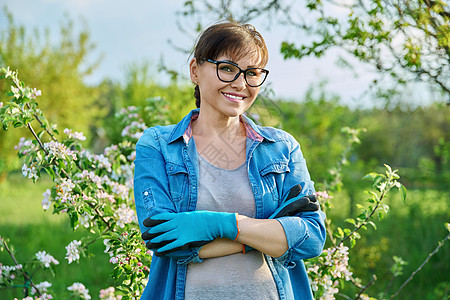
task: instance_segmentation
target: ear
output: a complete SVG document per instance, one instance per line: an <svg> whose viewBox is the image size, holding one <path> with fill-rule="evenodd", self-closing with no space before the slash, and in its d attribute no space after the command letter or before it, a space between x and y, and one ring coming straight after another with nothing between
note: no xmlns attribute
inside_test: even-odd
<svg viewBox="0 0 450 300"><path fill-rule="evenodd" d="M199 66L197 62L196 58L193 58L190 63L190 77L192 82L196 84L198 84L198 71Z"/></svg>

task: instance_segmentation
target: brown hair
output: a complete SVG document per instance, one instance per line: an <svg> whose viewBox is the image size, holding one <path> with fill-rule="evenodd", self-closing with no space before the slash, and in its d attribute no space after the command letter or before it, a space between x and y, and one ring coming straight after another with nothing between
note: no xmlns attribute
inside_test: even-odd
<svg viewBox="0 0 450 300"><path fill-rule="evenodd" d="M217 59L221 54L226 54L237 60L250 53L255 55L259 60L259 66L264 68L268 60L268 51L263 38L259 32L250 24L242 24L235 22L223 22L211 26L204 31L200 36L193 50L193 55L199 65L203 63L203 59ZM196 106L200 108L200 91L198 85L196 85L194 95L196 99Z"/></svg>

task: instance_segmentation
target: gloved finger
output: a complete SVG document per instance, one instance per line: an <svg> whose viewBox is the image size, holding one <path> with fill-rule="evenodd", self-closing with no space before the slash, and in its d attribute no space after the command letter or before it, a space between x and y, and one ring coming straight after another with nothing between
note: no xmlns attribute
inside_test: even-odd
<svg viewBox="0 0 450 300"><path fill-rule="evenodd" d="M167 221L168 220L157 220L153 219L150 217L148 218L147 218L143 221L143 225L146 227L153 227L163 223Z"/></svg>
<svg viewBox="0 0 450 300"><path fill-rule="evenodd" d="M174 220L168 220L166 221L161 223L155 226L149 228L148 232L150 233L148 234L155 234L160 235L164 233L173 231L177 229L178 227L178 223Z"/></svg>
<svg viewBox="0 0 450 300"><path fill-rule="evenodd" d="M290 189L288 195L287 195L285 200L283 201L286 201L298 196L300 193L302 189L301 185L300 184L296 184Z"/></svg>
<svg viewBox="0 0 450 300"><path fill-rule="evenodd" d="M211 241L196 241L181 245L176 241L172 243L158 249L157 250L157 251L153 253L157 256L163 256L176 251L189 249L190 248L194 248L203 246L210 242Z"/></svg>
<svg viewBox="0 0 450 300"><path fill-rule="evenodd" d="M151 241L147 241L146 246L148 249L153 250L158 249L165 246L166 245L174 241L175 240L168 240L170 241L166 241L159 243L152 243Z"/></svg>
<svg viewBox="0 0 450 300"><path fill-rule="evenodd" d="M167 221L175 218L178 215L175 213L162 213L160 214L154 215L144 220L144 225L148 227L150 227L152 222L157 220L161 221L162 220ZM149 226L145 225L148 224L149 224Z"/></svg>
<svg viewBox="0 0 450 300"><path fill-rule="evenodd" d="M308 198L310 198L308 199L312 202L317 202L317 198L315 194L311 195L304 196Z"/></svg>
<svg viewBox="0 0 450 300"><path fill-rule="evenodd" d="M299 199L298 199L287 204L282 207L272 218L278 218L284 216L292 216L298 213L299 212L310 203L311 203L308 197L303 197Z"/></svg>
<svg viewBox="0 0 450 300"><path fill-rule="evenodd" d="M161 251L161 249L157 249L154 253L156 256L161 257L178 251L182 251L194 248L199 248L209 243L211 241L196 241L184 245L180 247L165 251Z"/></svg>
<svg viewBox="0 0 450 300"><path fill-rule="evenodd" d="M161 234L159 233L149 233L149 230L146 231L141 234L141 238L144 240L150 240L158 236L159 235Z"/></svg>
<svg viewBox="0 0 450 300"><path fill-rule="evenodd" d="M153 243L160 243L166 241L179 239L181 233L177 230L171 230L169 231L165 231L155 234L155 237L150 240ZM188 242L192 242L190 241L185 241Z"/></svg>
<svg viewBox="0 0 450 300"><path fill-rule="evenodd" d="M304 207L301 211L306 212L315 211L319 210L319 205L318 203L310 202L309 204Z"/></svg>

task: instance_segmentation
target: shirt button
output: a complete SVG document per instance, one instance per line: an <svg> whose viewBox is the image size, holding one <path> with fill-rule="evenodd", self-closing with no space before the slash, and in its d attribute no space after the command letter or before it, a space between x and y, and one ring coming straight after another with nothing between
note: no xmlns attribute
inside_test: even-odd
<svg viewBox="0 0 450 300"><path fill-rule="evenodd" d="M148 191L145 191L144 194L146 196L148 196L149 192L148 194Z"/></svg>

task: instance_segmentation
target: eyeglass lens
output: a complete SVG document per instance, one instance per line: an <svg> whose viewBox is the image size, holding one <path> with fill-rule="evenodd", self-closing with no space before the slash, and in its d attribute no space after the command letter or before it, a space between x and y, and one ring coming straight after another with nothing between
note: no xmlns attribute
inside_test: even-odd
<svg viewBox="0 0 450 300"><path fill-rule="evenodd" d="M236 66L232 64L224 62L217 63L217 73L220 80L228 82L234 81L240 74L240 69ZM245 71L245 78L247 82L250 86L257 86L261 85L264 81L267 75L266 71L260 68L251 68Z"/></svg>

